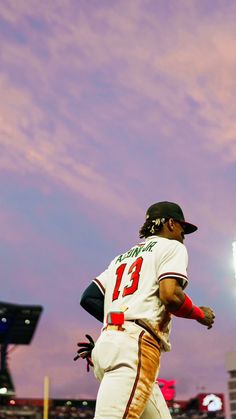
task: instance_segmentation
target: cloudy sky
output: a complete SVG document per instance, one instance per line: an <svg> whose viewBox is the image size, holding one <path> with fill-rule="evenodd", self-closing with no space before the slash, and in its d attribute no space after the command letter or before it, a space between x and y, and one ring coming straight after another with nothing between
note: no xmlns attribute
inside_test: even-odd
<svg viewBox="0 0 236 419"><path fill-rule="evenodd" d="M236 4L234 0L40 0L0 0L0 251L1 301L42 305L44 309L31 345L18 347L10 354L9 363L18 397L43 397L43 376L50 376L52 397L95 398L98 385L92 373L87 373L83 362L73 362L77 341L83 339L85 332L97 338L101 325L79 307L80 294L94 277L102 271L113 257L137 242L139 229L147 207L157 201L166 200L178 202L182 206L186 218L198 225L199 230L185 240L189 255L189 294L196 304L212 306L217 314L214 328L208 331L196 322L174 318L172 336L173 351L163 355L160 378L176 379L177 399L194 397L204 387L209 392L226 392L225 353L236 350L235 321L236 282L232 260L232 241L236 239L235 215L236 199L235 189L236 171L236 48Z"/></svg>

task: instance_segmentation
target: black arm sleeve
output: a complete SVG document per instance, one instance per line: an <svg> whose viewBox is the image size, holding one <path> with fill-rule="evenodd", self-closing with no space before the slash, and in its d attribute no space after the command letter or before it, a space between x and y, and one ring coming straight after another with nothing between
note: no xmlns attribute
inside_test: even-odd
<svg viewBox="0 0 236 419"><path fill-rule="evenodd" d="M93 281L85 290L82 295L80 302L80 305L90 314L98 320L102 322L103 322L104 312L104 296L103 294L98 287Z"/></svg>

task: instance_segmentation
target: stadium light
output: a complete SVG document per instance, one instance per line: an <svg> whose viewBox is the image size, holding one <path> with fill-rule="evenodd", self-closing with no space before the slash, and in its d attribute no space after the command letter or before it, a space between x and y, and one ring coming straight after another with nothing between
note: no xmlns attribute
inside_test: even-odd
<svg viewBox="0 0 236 419"><path fill-rule="evenodd" d="M11 375L9 371L5 365L5 367L3 370L1 367L0 372L0 395L3 396L11 396L15 394L15 390L14 385L12 380ZM1 360L1 364L3 360L1 358ZM1 354L1 356L2 358L3 354ZM1 349L2 351L2 348Z"/></svg>
<svg viewBox="0 0 236 419"><path fill-rule="evenodd" d="M233 263L235 278L236 280L236 242L235 240L232 244L233 256Z"/></svg>
<svg viewBox="0 0 236 419"><path fill-rule="evenodd" d="M43 309L43 306L33 305L24 305L2 302L0 300L0 399L4 396L11 396L15 395L15 390L8 365L8 348L10 344L19 345L30 345Z"/></svg>
<svg viewBox="0 0 236 419"><path fill-rule="evenodd" d="M6 394L7 392L7 387L1 387L0 390L0 394Z"/></svg>

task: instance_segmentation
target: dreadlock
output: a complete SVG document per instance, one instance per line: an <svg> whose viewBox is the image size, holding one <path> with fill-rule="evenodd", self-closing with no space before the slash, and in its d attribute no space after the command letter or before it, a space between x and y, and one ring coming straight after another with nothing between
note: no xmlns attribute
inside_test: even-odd
<svg viewBox="0 0 236 419"><path fill-rule="evenodd" d="M146 238L153 235L157 234L162 228L163 224L164 224L165 220L164 218L160 219L161 218L153 219L147 218L145 222L139 231L139 237L142 238Z"/></svg>

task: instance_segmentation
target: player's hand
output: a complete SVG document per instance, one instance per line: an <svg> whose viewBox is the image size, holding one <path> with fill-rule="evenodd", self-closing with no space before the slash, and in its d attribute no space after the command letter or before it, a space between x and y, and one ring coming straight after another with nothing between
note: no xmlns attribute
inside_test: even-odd
<svg viewBox="0 0 236 419"><path fill-rule="evenodd" d="M205 307L203 306L199 308L203 311L204 315L204 318L200 320L198 320L198 322L205 326L207 326L208 329L212 328L212 327L214 323L215 316L214 311L209 307Z"/></svg>
<svg viewBox="0 0 236 419"><path fill-rule="evenodd" d="M77 345L80 348L77 350L77 354L74 358L74 362L75 361L80 358L85 359L87 362L87 370L89 373L90 366L93 367L93 363L91 358L91 354L93 349L95 345L93 338L89 335L87 334L85 335L88 340L88 342L78 342Z"/></svg>

